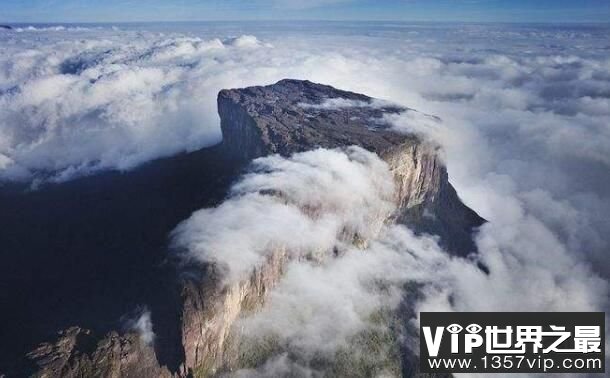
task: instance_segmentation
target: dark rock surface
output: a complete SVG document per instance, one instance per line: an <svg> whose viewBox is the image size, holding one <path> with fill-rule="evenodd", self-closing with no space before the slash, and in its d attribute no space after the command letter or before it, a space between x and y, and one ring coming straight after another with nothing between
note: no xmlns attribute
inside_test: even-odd
<svg viewBox="0 0 610 378"><path fill-rule="evenodd" d="M121 336L114 332L97 342L91 331L76 327L72 327L59 333L59 339L54 343L44 343L28 354L30 358L36 361L40 368L33 377L63 377L67 378L86 377L153 377L168 378L172 376L166 368L160 367L153 348L140 340L139 336L135 334L128 334Z"/></svg>
<svg viewBox="0 0 610 378"><path fill-rule="evenodd" d="M319 147L328 148L357 145L378 153L412 138L390 131L387 124L383 119L384 114L396 114L406 109L389 104L377 105L372 98L361 94L339 90L329 86L303 81L286 79L273 85L224 90L218 94L218 108L221 119L224 146L229 153L247 161L260 156L277 153L285 156Z"/></svg>

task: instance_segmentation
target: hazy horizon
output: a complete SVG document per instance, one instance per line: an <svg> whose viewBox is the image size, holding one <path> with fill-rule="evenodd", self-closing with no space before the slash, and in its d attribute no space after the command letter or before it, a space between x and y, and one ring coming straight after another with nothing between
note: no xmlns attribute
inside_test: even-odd
<svg viewBox="0 0 610 378"><path fill-rule="evenodd" d="M15 20L15 21L8 20L4 21L0 20L0 24L13 26L36 25L102 25L106 26L119 25L171 24L190 24L207 23L211 24L226 23L267 23L280 24L296 22L307 23L363 23L375 24L386 23L409 24L436 24L457 25L462 24L466 25L470 24L493 25L539 25L543 26L548 25L596 25L605 26L610 25L610 21L501 21L471 21L449 20L438 21L432 20L402 20L382 19L376 20L370 19L355 19L351 20L329 19L299 19L298 18L281 20L271 19L262 19L242 20L238 19L208 20L203 19L199 20L159 20L137 21L30 21L32 22Z"/></svg>
<svg viewBox="0 0 610 378"><path fill-rule="evenodd" d="M61 0L30 0L26 2L13 0L8 0L0 4L0 13L3 21L24 22L80 23L101 22L149 22L226 21L311 20L353 21L358 20L365 21L484 22L606 22L610 17L610 2L605 0L584 0L577 3L569 0L543 0L534 2L525 0L487 0L483 1L469 0L437 0L433 1L419 0L315 0L311 1L291 0L233 0L223 1L211 0L207 1L183 0L178 1L148 0L136 2L125 0L108 0L102 4L93 1Z"/></svg>

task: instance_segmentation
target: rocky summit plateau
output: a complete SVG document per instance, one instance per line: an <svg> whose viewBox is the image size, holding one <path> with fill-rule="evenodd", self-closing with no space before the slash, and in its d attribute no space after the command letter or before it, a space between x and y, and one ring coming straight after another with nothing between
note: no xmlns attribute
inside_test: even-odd
<svg viewBox="0 0 610 378"><path fill-rule="evenodd" d="M461 258L476 252L472 233L485 221L462 203L450 182L438 146L415 135L395 132L387 117L412 110L359 94L308 81L286 79L272 85L223 90L217 95L223 140L218 146L155 161L127 173L110 172L26 193L14 191L0 192L0 202L8 211L1 227L14 231L12 240L2 240L4 246L25 251L0 272L15 287L21 284L22 290L5 299L14 305L2 314L1 324L17 324L2 341L0 370L9 376L32 375L42 377L152 377L221 376L241 367L238 333L233 325L243 314L260 308L282 276L291 255L276 245L268 258L247 277L227 285L222 283L219 271L213 263L185 263L177 260L168 248L167 236L179 222L198 209L217 206L225 199L230 186L253 159L274 154L285 156L318 148L343 148L354 145L376 153L390 168L396 187L393 199L397 210L383 216L382 222L404 224L416 232L437 235L444 249ZM120 317L139 305L144 305L151 311L155 342L145 342L136 331L121 326ZM32 241L19 241L20 228L44 227L44 221L55 223L42 244ZM398 346L400 375L409 376L417 373L416 359L408 349ZM335 370L334 376L371 376L366 370ZM33 285L20 280L25 271L39 272ZM44 253L43 249L54 251L48 259L36 263L32 257ZM24 308L23 296L41 299L31 308ZM406 322L410 313L405 300L404 313L397 317L397 322ZM72 204L61 211L54 204L67 202ZM11 345L10 340L21 340L19 345ZM45 290L50 285L57 289L52 292ZM134 225L128 233L124 226Z"/></svg>
<svg viewBox="0 0 610 378"><path fill-rule="evenodd" d="M230 156L246 161L258 157L276 153L285 155L317 148L332 148L357 145L376 153L389 164L395 176L398 189L396 201L401 209L397 222L406 224L418 231L440 236L442 245L456 255L465 256L475 248L472 242L472 229L482 224L482 219L462 203L448 179L446 168L438 153L438 147L415 136L394 131L385 116L413 110L395 105L360 94L336 89L330 86L295 80L283 80L273 85L220 91L218 98L218 110L220 115L224 149Z"/></svg>

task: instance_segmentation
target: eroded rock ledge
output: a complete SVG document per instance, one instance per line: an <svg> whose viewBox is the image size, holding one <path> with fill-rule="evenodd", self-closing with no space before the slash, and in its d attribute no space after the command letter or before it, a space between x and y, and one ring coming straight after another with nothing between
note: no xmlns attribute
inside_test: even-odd
<svg viewBox="0 0 610 378"><path fill-rule="evenodd" d="M283 80L273 85L221 91L218 96L218 107L223 135L222 152L246 163L255 158L277 153L285 156L319 147L333 148L357 145L376 153L389 164L396 184L395 202L398 212L380 215L380 222L397 222L405 224L417 231L439 235L442 245L452 254L463 256L475 251L471 233L484 222L477 214L463 204L448 180L447 171L438 153L438 147L414 136L394 132L383 116L411 110L376 100L366 96L307 81ZM180 328L184 363L173 375L209 376L230 368L236 356L228 342L233 324L244 312L255 309L263 304L268 293L280 279L289 254L281 246L270 253L266 263L252 272L249 278L228 286L222 286L214 265L192 266L182 276L182 303ZM39 375L53 377L67 374L84 376L93 369L100 369L96 376L128 376L133 372L146 372L147 376L164 376L170 373L154 359L154 349L138 344L134 334L119 336L114 332L89 349L83 350L76 340L82 338L82 331L68 330L56 344L45 344L32 355L40 367Z"/></svg>
<svg viewBox="0 0 610 378"><path fill-rule="evenodd" d="M77 327L72 327L60 332L58 341L51 343L44 343L29 354L30 358L36 361L40 369L34 376L39 377L154 377L170 378L172 374L165 368L159 366L153 348L140 340L138 335L134 334L120 335L116 332L112 332L100 341L91 331Z"/></svg>

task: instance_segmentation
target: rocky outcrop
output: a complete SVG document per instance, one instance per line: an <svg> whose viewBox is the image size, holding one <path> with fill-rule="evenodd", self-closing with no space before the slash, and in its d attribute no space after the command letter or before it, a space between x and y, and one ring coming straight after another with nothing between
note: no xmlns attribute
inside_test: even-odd
<svg viewBox="0 0 610 378"><path fill-rule="evenodd" d="M276 153L284 156L316 148L333 148L358 145L376 153L389 164L396 183L395 200L398 210L395 214L380 214L380 223L392 220L407 224L418 231L439 235L443 244L455 254L464 255L474 251L471 232L484 221L461 202L448 180L447 172L439 156L437 147L412 135L399 134L391 129L384 116L412 110L385 103L366 96L307 81L283 80L273 85L221 91L217 99L223 135L223 150L234 158L247 162L258 157ZM227 354L227 343L233 323L244 310L263 303L267 292L279 281L287 255L280 249L271 253L267 264L255 270L249 278L228 287L219 287L212 266L197 276L204 277L203 281L190 279L185 282L183 317L183 342L186 358L186 366L201 376L213 374L235 357Z"/></svg>
<svg viewBox="0 0 610 378"><path fill-rule="evenodd" d="M32 376L41 378L50 377L134 377L173 377L167 369L160 367L152 347L141 341L139 336L133 333L122 335L113 332L98 341L91 331L77 327L72 327L61 332L57 341L53 343L44 343L28 355L40 369Z"/></svg>

